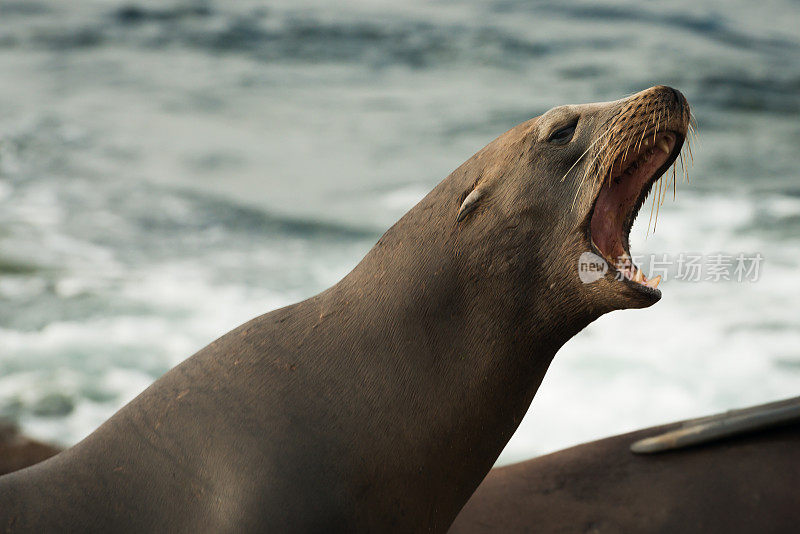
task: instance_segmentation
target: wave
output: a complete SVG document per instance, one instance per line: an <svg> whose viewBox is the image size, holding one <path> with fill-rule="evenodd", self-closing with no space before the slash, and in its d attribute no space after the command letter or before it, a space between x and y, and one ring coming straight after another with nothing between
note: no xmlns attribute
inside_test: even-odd
<svg viewBox="0 0 800 534"><path fill-rule="evenodd" d="M537 39L535 35L522 35L494 26L457 23L436 23L408 18L334 20L304 12L283 12L255 9L245 12L225 12L212 9L208 5L161 8L127 5L113 10L91 22L81 19L72 23L62 20L52 24L13 25L5 28L0 35L0 45L7 47L33 47L58 51L116 45L156 48L181 46L219 53L242 53L263 61L351 62L366 63L374 67L401 65L420 68L469 60L501 66L539 57L549 53L593 44L583 39L554 41L550 38ZM594 45L611 45L614 40L604 40Z"/></svg>
<svg viewBox="0 0 800 534"><path fill-rule="evenodd" d="M730 26L725 16L719 12L701 15L693 15L685 12L675 13L645 9L640 6L627 5L623 6L577 5L566 3L555 3L544 6L536 6L538 10L564 14L575 20L587 19L596 22L628 23L633 22L641 23L649 26L664 27L692 33L705 39L713 40L726 45L769 53L782 52L797 52L800 46L797 42L777 37L762 37L757 34L738 31Z"/></svg>
<svg viewBox="0 0 800 534"><path fill-rule="evenodd" d="M692 99L695 106L711 105L718 108L752 112L787 113L800 113L800 75L791 72L782 79L772 73L762 76L745 72L727 72L723 74L712 74L701 76L693 82L696 98Z"/></svg>

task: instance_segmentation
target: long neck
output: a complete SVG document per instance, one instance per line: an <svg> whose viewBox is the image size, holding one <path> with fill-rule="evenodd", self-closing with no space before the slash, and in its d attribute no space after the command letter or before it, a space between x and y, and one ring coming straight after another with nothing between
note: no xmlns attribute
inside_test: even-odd
<svg viewBox="0 0 800 534"><path fill-rule="evenodd" d="M362 438L385 442L375 450L387 451L388 457L377 455L370 467L376 474L408 481L408 489L397 482L401 495L436 495L437 509L427 524L449 522L487 472L523 418L555 352L592 319L572 312L557 282L545 275L542 263L552 261L545 254L522 250L488 254L486 249L503 250L502 237L496 237L489 248L481 250L454 226L458 188L445 181L390 230L352 273L328 291L313 299L321 333L328 327L332 337L348 331L352 334L335 342L338 356L330 365L349 369L347 381L339 385L360 398L364 410L354 431L370 435Z"/></svg>
<svg viewBox="0 0 800 534"><path fill-rule="evenodd" d="M24 517L21 529L46 530L61 524L78 531L88 523L116 528L123 517L147 531L158 525L188 525L200 520L203 528L230 517L198 495L199 482L212 494L225 496L217 504L231 507L231 517L262 517L271 525L276 513L294 521L308 517L305 507L317 505L317 513L336 511L364 531L415 531L426 525L433 531L444 531L490 468L525 413L556 350L592 319L575 313L560 278L542 274L559 271L545 266L554 259L538 250L533 236L521 236L534 250L503 242L508 229L485 216L468 235L453 224L458 200L468 176L458 182L450 177L391 229L348 277L318 296L257 318L216 341L163 377L80 444L29 471L0 479L0 523ZM266 493L275 500L259 501ZM131 515L118 514L126 506Z"/></svg>

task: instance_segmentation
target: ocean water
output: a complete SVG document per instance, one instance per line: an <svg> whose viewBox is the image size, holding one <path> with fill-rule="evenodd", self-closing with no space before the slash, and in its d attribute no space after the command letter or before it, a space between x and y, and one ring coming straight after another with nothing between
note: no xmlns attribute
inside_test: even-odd
<svg viewBox="0 0 800 534"><path fill-rule="evenodd" d="M632 250L639 254L761 256L758 276L744 281L667 279L662 301L651 309L607 314L567 344L557 356L525 420L499 460L506 463L622 431L800 394L800 286L793 281L800 266L800 7L795 1L527 2L513 0L437 2L210 1L0 0L0 416L17 420L29 435L67 445L77 442L169 368L248 318L317 293L346 274L389 226L455 167L503 131L556 105L614 99L659 83L678 87L691 102L698 126L690 181L660 208L657 231L648 235L646 210L633 229Z"/></svg>

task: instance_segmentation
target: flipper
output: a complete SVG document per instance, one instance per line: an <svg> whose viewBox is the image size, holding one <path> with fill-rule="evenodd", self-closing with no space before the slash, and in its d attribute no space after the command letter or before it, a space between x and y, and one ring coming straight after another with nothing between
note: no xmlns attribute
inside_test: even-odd
<svg viewBox="0 0 800 534"><path fill-rule="evenodd" d="M800 420L800 397L783 400L741 409L727 411L723 413L687 421L678 429L634 442L630 448L633 453L647 454L667 451L710 442L741 434L754 432L764 429Z"/></svg>

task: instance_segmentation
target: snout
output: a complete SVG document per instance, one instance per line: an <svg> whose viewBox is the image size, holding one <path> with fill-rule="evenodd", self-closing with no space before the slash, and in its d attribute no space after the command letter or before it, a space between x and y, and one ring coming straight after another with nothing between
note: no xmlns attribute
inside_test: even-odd
<svg viewBox="0 0 800 534"><path fill-rule="evenodd" d="M657 85L644 90L629 97L624 100L636 102L647 102L655 109L663 109L674 115L671 117L666 117L668 122L674 124L688 123L690 116L690 109L688 101L680 91L674 88L663 85Z"/></svg>

